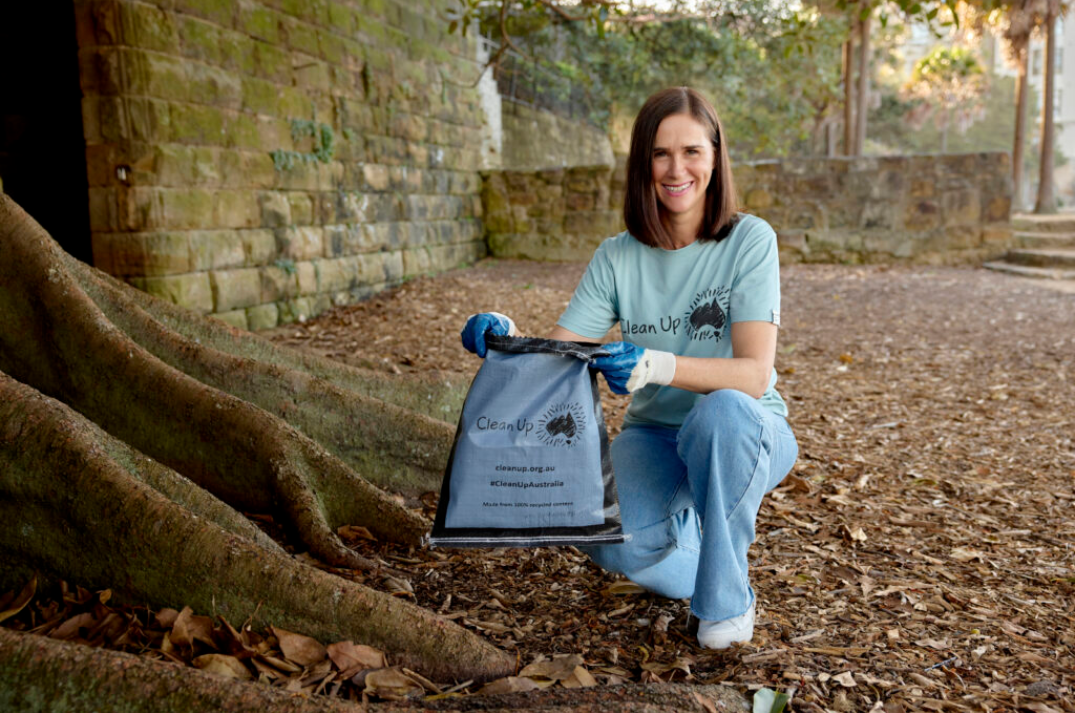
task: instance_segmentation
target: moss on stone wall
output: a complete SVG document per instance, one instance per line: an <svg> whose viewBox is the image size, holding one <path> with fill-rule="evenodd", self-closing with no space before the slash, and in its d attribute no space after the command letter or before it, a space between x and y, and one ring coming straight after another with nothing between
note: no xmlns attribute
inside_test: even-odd
<svg viewBox="0 0 1075 713"><path fill-rule="evenodd" d="M357 299L421 272L442 270L484 255L478 166L483 115L474 88L442 84L438 65L450 62L475 72L473 38L464 40L429 19L433 0L177 0L161 6L128 0L75 0L89 163L91 218L95 265L156 294L199 311L218 314L237 326L266 327Z"/></svg>

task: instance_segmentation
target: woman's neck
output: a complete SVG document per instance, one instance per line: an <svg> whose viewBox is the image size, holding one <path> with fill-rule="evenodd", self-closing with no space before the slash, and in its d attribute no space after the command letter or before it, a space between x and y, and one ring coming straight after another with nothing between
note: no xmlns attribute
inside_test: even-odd
<svg viewBox="0 0 1075 713"><path fill-rule="evenodd" d="M701 217L676 216L665 214L662 221L666 230L672 239L673 249L680 249L688 246L696 241L701 228L702 222Z"/></svg>

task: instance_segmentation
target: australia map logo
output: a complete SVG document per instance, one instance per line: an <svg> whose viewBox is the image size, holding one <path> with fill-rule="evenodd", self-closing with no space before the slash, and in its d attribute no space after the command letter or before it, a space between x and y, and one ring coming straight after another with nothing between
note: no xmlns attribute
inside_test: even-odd
<svg viewBox="0 0 1075 713"><path fill-rule="evenodd" d="M580 403L562 403L551 406L538 421L537 436L544 445L569 447L577 443L585 428L586 423L584 410Z"/></svg>
<svg viewBox="0 0 1075 713"><path fill-rule="evenodd" d="M706 290L697 294L692 301L685 315L684 321L688 337L693 340L712 339L717 342L722 339L727 318L730 289L723 287Z"/></svg>

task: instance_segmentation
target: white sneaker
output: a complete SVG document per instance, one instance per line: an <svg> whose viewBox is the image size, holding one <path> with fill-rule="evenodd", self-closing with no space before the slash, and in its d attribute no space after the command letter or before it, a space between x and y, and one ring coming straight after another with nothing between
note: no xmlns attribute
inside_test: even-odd
<svg viewBox="0 0 1075 713"><path fill-rule="evenodd" d="M755 619L755 607L753 602L749 608L743 615L720 621L714 621L700 620L697 635L699 643L703 648L714 649L727 649L734 643L746 643L752 639Z"/></svg>

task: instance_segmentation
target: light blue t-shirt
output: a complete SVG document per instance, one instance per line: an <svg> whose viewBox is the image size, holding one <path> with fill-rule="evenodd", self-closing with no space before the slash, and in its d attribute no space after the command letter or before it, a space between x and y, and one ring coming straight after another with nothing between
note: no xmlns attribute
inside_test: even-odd
<svg viewBox="0 0 1075 713"><path fill-rule="evenodd" d="M624 340L640 346L692 357L732 358L730 327L733 322L760 321L780 324L780 298L778 248L775 232L764 220L744 213L729 235L719 242L697 241L676 251L648 247L626 232L605 240L598 248L557 325L583 336L599 340L619 321ZM678 427L701 395L672 387L650 385L635 393L624 423ZM786 417L787 407L775 388L777 379L775 368L759 404Z"/></svg>

